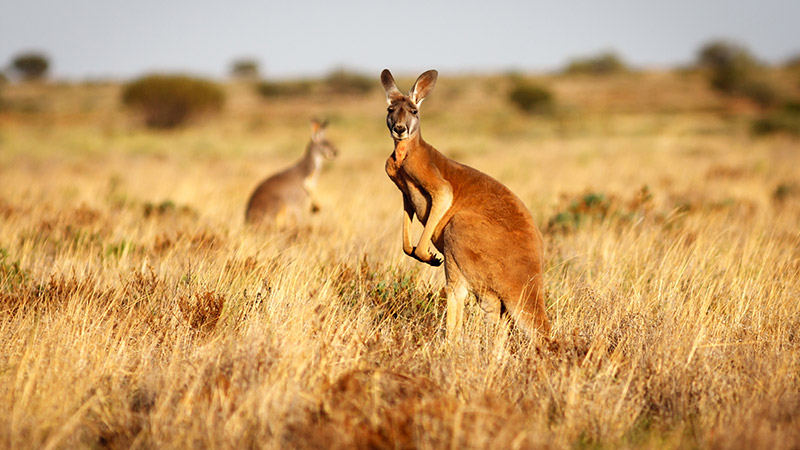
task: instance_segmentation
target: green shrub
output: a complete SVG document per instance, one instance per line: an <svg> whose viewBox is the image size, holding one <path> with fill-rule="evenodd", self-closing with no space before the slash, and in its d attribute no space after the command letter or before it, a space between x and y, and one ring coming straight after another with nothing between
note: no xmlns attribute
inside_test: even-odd
<svg viewBox="0 0 800 450"><path fill-rule="evenodd" d="M719 64L707 66L709 70L709 81L714 89L725 94L737 94L741 93L743 86L751 82L758 67L752 58L744 53L738 56L733 56L729 59L721 61Z"/></svg>
<svg viewBox="0 0 800 450"><path fill-rule="evenodd" d="M27 271L21 269L19 260L13 260L9 256L9 252L4 248L0 246L0 292L12 292L17 289L27 281L30 277Z"/></svg>
<svg viewBox="0 0 800 450"><path fill-rule="evenodd" d="M26 52L15 57L12 62L12 69L16 72L25 80L37 80L45 77L49 66L49 60L44 54L37 52Z"/></svg>
<svg viewBox="0 0 800 450"><path fill-rule="evenodd" d="M589 192L575 196L571 199L565 198L568 203L549 219L547 223L547 232L568 232L576 230L585 224L594 221L601 221L612 220L619 224L631 223L644 217L652 211L653 203L653 193L646 184L635 191L629 201L625 202L614 196L608 196L602 193L594 192Z"/></svg>
<svg viewBox="0 0 800 450"><path fill-rule="evenodd" d="M3 111L5 108L5 103L3 97L3 89L6 84L7 84L8 80L6 76L3 72L0 72L0 111Z"/></svg>
<svg viewBox="0 0 800 450"><path fill-rule="evenodd" d="M577 59L570 61L563 72L570 74L606 75L624 72L628 70L627 66L619 56L612 52L606 52L595 56Z"/></svg>
<svg viewBox="0 0 800 450"><path fill-rule="evenodd" d="M709 80L711 87L720 92L727 94L735 94L740 93L741 89L752 77L753 67L744 61L734 61L727 65L716 67L712 67L709 74Z"/></svg>
<svg viewBox="0 0 800 450"><path fill-rule="evenodd" d="M256 85L257 92L264 98L295 97L300 97L308 95L312 91L313 83L309 81L301 80L299 81L288 81L276 82L262 81Z"/></svg>
<svg viewBox="0 0 800 450"><path fill-rule="evenodd" d="M745 81L739 89L740 93L762 107L766 108L779 105L783 101L783 96L776 85L762 78Z"/></svg>
<svg viewBox="0 0 800 450"><path fill-rule="evenodd" d="M604 220L612 209L612 204L611 200L601 193L597 193L589 192L577 198L571 202L565 210L558 212L548 220L547 229L553 231L564 231L578 228L583 223L592 219Z"/></svg>
<svg viewBox="0 0 800 450"><path fill-rule="evenodd" d="M761 66L753 55L743 46L730 42L719 40L705 45L699 51L697 60L698 66L708 71L710 84L712 88L724 94L747 97L762 107L771 107L780 103L782 96L775 85L764 78Z"/></svg>
<svg viewBox="0 0 800 450"><path fill-rule="evenodd" d="M144 76L128 84L122 92L122 100L125 105L144 114L145 121L148 127L155 128L173 128L183 124L190 118L203 113L219 111L223 106L225 97L223 92L215 83L205 80L183 75L156 75Z"/></svg>
<svg viewBox="0 0 800 450"><path fill-rule="evenodd" d="M313 92L321 94L348 95L363 95L369 93L377 83L369 77L343 69L339 69L331 73L321 81L311 80L264 81L257 84L256 88L258 93L265 98L283 98L301 97L309 95Z"/></svg>
<svg viewBox="0 0 800 450"><path fill-rule="evenodd" d="M548 89L540 85L518 80L509 93L509 98L512 103L521 110L527 113L534 114L549 114L553 112L555 108L555 101L553 93Z"/></svg>
<svg viewBox="0 0 800 450"><path fill-rule="evenodd" d="M752 130L755 135L767 135L771 134L782 133L800 136L800 102L789 102L780 109L767 114L755 120L752 125Z"/></svg>
<svg viewBox="0 0 800 450"><path fill-rule="evenodd" d="M747 49L737 44L724 41L715 41L703 46L698 55L698 65L709 71L709 80L712 87L720 92L728 94L738 94L746 84L751 82L759 66L755 59Z"/></svg>
<svg viewBox="0 0 800 450"><path fill-rule="evenodd" d="M790 70L800 70L800 54L797 54L790 57L783 63L783 67Z"/></svg>
<svg viewBox="0 0 800 450"><path fill-rule="evenodd" d="M375 87L377 82L370 77L343 69L338 69L326 77L325 84L330 92L336 94L350 94L361 95L369 93Z"/></svg>
<svg viewBox="0 0 800 450"><path fill-rule="evenodd" d="M777 204L782 204L792 198L800 197L800 185L793 183L789 182L785 182L777 185L772 194L772 200Z"/></svg>
<svg viewBox="0 0 800 450"><path fill-rule="evenodd" d="M714 40L704 45L698 53L697 62L700 67L716 69L739 66L750 67L754 67L758 65L755 59L745 47L736 43L724 40Z"/></svg>
<svg viewBox="0 0 800 450"><path fill-rule="evenodd" d="M257 61L249 59L241 59L233 62L231 69L231 75L236 78L248 80L254 80L258 78L259 74L259 65Z"/></svg>

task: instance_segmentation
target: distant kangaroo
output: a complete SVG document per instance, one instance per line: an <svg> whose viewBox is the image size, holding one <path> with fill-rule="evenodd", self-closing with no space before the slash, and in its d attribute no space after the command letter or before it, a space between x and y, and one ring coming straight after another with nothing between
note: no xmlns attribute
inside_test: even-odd
<svg viewBox="0 0 800 450"><path fill-rule="evenodd" d="M402 239L404 252L415 259L433 266L445 265L447 308L446 324L448 337L457 337L462 329L464 304L469 292L474 293L488 316L497 322L502 312L510 314L516 324L532 337L537 332L547 337L551 329L545 311L542 271L543 261L542 235L535 226L530 213L521 200L500 182L477 170L449 159L423 140L420 133L419 106L434 87L439 72L430 70L420 75L408 95L400 93L388 68L381 73L381 81L386 93L389 106L386 122L394 142L394 150L386 163L386 173L402 192L404 212ZM425 227L416 246L412 245L410 230L414 214ZM430 252L430 243L442 254Z"/></svg>
<svg viewBox="0 0 800 450"><path fill-rule="evenodd" d="M292 166L271 176L258 185L249 200L246 212L246 222L251 224L266 223L280 225L291 223L295 223L309 211L316 212L319 208L314 196L315 190L324 159L331 160L337 155L338 151L325 137L326 122L312 121L312 130L311 139L302 158Z"/></svg>

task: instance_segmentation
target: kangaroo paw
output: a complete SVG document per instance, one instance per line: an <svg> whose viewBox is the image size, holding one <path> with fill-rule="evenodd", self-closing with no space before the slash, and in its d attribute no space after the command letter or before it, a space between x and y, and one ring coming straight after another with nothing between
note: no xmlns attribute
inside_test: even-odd
<svg viewBox="0 0 800 450"><path fill-rule="evenodd" d="M434 267L438 267L443 263L444 259L443 255L439 254L438 252L432 253L429 251L426 255L421 255L422 251L418 251L418 247L414 247L411 256L419 261L430 265Z"/></svg>

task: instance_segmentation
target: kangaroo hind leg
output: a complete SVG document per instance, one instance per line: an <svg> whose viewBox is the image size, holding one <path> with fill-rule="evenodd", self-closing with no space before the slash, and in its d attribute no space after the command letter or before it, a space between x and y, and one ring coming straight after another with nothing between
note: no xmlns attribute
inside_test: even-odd
<svg viewBox="0 0 800 450"><path fill-rule="evenodd" d="M447 304L446 319L446 328L448 339L452 341L457 339L462 334L464 306L469 293L468 283L459 269L451 259L445 261L445 269L446 285L445 285Z"/></svg>

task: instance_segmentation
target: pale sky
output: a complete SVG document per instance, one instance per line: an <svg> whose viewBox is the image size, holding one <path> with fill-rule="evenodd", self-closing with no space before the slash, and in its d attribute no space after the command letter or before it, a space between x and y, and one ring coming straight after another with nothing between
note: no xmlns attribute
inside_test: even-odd
<svg viewBox="0 0 800 450"><path fill-rule="evenodd" d="M712 39L723 38L742 43L763 60L775 63L800 53L800 0L664 0L534 1L513 0L405 1L353 0L217 1L193 0L3 0L0 9L0 67L6 67L19 52L39 49L49 57L54 78L128 78L152 71L183 72L216 77L226 76L234 59L258 60L263 77L319 76L341 67L372 75L387 67L396 73L416 74L431 67L445 73L556 70L571 59L612 49L631 65L642 67L667 67L692 62L700 46Z"/></svg>

